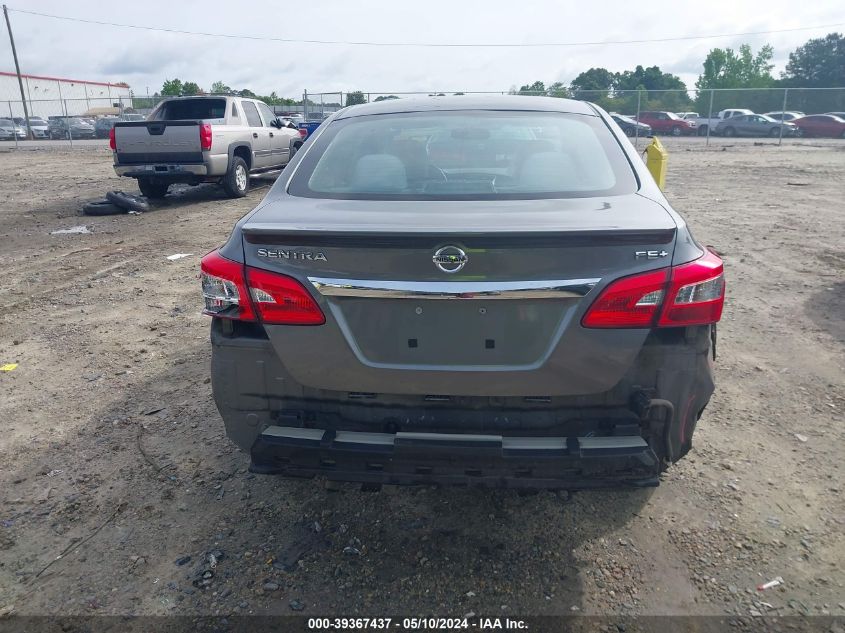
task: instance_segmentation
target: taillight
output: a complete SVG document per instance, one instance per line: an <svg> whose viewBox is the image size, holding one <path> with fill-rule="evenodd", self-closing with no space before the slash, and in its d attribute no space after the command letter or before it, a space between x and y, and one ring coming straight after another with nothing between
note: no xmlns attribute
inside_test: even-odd
<svg viewBox="0 0 845 633"><path fill-rule="evenodd" d="M215 250L203 257L201 261L201 278L203 295L205 303L204 314L225 318L249 321L254 321L255 317L245 282L243 265L223 257Z"/></svg>
<svg viewBox="0 0 845 633"><path fill-rule="evenodd" d="M710 250L706 250L704 255L697 260L672 268L648 272L620 279L610 284L591 305L582 320L582 326L589 328L627 328L676 327L714 323L720 320L724 302L725 287L722 260Z"/></svg>
<svg viewBox="0 0 845 633"><path fill-rule="evenodd" d="M113 126L109 131L109 144L110 148L114 151L116 151L116 146L115 129Z"/></svg>
<svg viewBox="0 0 845 633"><path fill-rule="evenodd" d="M251 296L260 320L264 323L271 324L304 325L319 325L325 323L325 317L311 295L297 280L287 276L247 266L247 282L251 292Z"/></svg>
<svg viewBox="0 0 845 633"><path fill-rule="evenodd" d="M204 151L206 150L210 150L212 145L212 129L211 124L207 123L202 123L199 129L201 149Z"/></svg>
<svg viewBox="0 0 845 633"><path fill-rule="evenodd" d="M295 279L285 275L243 265L222 257L216 250L204 256L201 263L203 296L205 301L204 313L212 316L247 321L260 321L266 324L303 325L319 325L326 322L322 311L304 286Z"/></svg>
<svg viewBox="0 0 845 633"><path fill-rule="evenodd" d="M307 134L307 129L303 127L300 127L298 131L299 131L300 138L304 140L306 138Z"/></svg>
<svg viewBox="0 0 845 633"><path fill-rule="evenodd" d="M707 248L703 257L686 264L672 268L670 288L666 298L664 309L658 322L658 326L669 327L714 323L720 320L724 303L725 285L722 260Z"/></svg>
<svg viewBox="0 0 845 633"><path fill-rule="evenodd" d="M609 285L593 303L582 320L582 326L590 328L648 328L654 324L658 310L660 309L668 277L668 269L659 270L620 279Z"/></svg>

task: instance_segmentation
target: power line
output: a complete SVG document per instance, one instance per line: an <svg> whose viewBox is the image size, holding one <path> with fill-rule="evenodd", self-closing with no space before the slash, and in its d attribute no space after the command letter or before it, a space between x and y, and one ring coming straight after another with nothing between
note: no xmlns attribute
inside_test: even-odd
<svg viewBox="0 0 845 633"><path fill-rule="evenodd" d="M703 35L647 39L554 43L550 42L532 43L434 43L353 41L301 39L194 31L118 23L50 14L32 11L9 8L13 12L47 18L81 23L175 34L234 39L285 43L385 47L454 48L524 48L617 45L672 42L783 33L805 31L843 26L845 22L822 25L784 29Z"/></svg>

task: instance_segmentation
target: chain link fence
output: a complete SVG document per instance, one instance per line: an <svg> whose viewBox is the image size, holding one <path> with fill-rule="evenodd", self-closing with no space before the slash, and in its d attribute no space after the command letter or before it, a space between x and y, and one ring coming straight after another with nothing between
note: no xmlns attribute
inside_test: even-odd
<svg viewBox="0 0 845 633"><path fill-rule="evenodd" d="M506 91L433 91L419 92L389 91L349 92L340 102L346 105L412 97L461 95L476 96L490 95L545 96L577 99L595 103L609 112L651 126L654 136L696 137L707 146L714 137L744 136L777 138L779 143L809 136L845 139L845 132L837 122L828 120L830 115L845 118L845 87L839 88L783 88L683 90L584 90L568 88L542 92L510 90ZM731 126L726 122L719 128L726 110L745 110L734 115L759 114L774 119L776 123L755 119L740 127L738 122ZM307 98L318 103L339 93L309 93ZM791 122L811 115L828 116L826 121ZM636 144L640 143L640 126L631 126L631 130ZM779 125L778 121L785 121L788 125ZM672 115L667 119L663 117L668 113Z"/></svg>
<svg viewBox="0 0 845 633"><path fill-rule="evenodd" d="M466 91L452 90L417 92L398 91L304 92L299 104L271 106L279 116L300 114L309 120L321 120L347 105L423 96L537 95L568 98L593 102L608 111L651 126L655 136L676 136L709 145L714 138L732 136L777 137L777 143L796 142L803 137L845 138L845 132L836 121L801 121L802 117L814 115L845 117L845 88L788 88L689 90L586 90L562 88L554 92L486 91ZM29 115L39 123L31 127L36 140L52 140L72 145L75 140L92 137L78 125L75 132L63 131L61 125L48 126L51 119L71 117L84 120L94 129L93 138L108 138L108 126L97 126L97 120L106 117L145 118L165 96L113 96L58 99L35 99L27 101ZM0 121L12 119L20 129L12 137L0 135L0 144L17 143L26 139L23 103L19 100L0 101ZM742 110L788 121L788 126L757 121L758 125L732 126L719 115L726 110ZM636 145L641 145L645 126L635 126L622 128L630 132ZM666 122L667 113L671 113L670 122Z"/></svg>

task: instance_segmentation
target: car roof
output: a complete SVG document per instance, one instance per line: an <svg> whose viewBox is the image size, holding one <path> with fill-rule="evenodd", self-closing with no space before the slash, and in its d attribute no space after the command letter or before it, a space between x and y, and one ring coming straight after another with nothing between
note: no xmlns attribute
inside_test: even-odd
<svg viewBox="0 0 845 633"><path fill-rule="evenodd" d="M338 112L337 119L344 119L362 116L385 114L436 111L485 110L498 111L529 111L558 112L597 116L597 113L588 102L559 98L512 95L478 96L464 95L460 96L428 97L393 99L348 107Z"/></svg>

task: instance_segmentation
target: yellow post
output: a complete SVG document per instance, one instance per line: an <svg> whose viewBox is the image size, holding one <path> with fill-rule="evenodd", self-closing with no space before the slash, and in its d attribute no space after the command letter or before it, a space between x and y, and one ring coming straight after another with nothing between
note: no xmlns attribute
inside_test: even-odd
<svg viewBox="0 0 845 633"><path fill-rule="evenodd" d="M657 137L654 137L652 143L645 148L647 158L646 163L648 169L661 190L665 188L666 173L668 165L668 153Z"/></svg>

